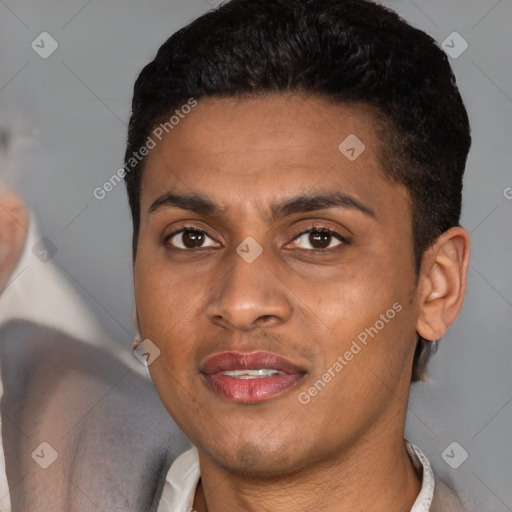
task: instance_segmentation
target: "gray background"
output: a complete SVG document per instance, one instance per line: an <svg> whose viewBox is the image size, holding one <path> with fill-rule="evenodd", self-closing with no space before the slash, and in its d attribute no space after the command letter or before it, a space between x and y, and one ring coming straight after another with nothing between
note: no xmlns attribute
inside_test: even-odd
<svg viewBox="0 0 512 512"><path fill-rule="evenodd" d="M0 125L12 125L17 135L16 168L10 176L37 216L42 232L59 248L54 261L69 272L71 282L87 300L109 333L128 347L132 336L131 228L124 186L119 184L103 201L96 200L91 193L121 167L133 84L139 70L174 31L219 2L202 0L106 1L92 0L54 1L0 0ZM512 125L512 77L510 55L512 44L512 0L423 0L390 0L383 3L398 11L405 19L432 35L439 43L456 30L470 45L461 56L451 61L472 122L473 145L466 172L463 223L471 233L473 243L468 295L461 317L442 341L430 368L433 383L413 385L406 436L421 447L429 457L437 473L449 477L470 503L478 503L477 510L512 511L512 373L510 369L512 358L512 178L510 156ZM42 31L48 31L60 46L48 59L42 59L30 46ZM458 469L453 470L440 455L455 440L470 456ZM457 446L450 454L455 461L464 453Z"/></svg>

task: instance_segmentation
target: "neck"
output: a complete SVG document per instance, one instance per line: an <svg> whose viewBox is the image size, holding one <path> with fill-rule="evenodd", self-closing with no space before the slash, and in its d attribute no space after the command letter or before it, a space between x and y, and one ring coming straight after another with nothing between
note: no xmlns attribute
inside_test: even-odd
<svg viewBox="0 0 512 512"><path fill-rule="evenodd" d="M270 512L288 512L300 510L321 510L325 512L410 512L421 488L421 481L414 468L406 450L402 429L396 429L396 417L393 426L389 424L374 428L342 454L335 455L332 460L311 466L304 465L304 469L291 475L264 479L232 473L216 465L206 454L199 450L201 480L196 493L194 508L197 512L222 512L226 510L242 510L252 512L264 510Z"/></svg>

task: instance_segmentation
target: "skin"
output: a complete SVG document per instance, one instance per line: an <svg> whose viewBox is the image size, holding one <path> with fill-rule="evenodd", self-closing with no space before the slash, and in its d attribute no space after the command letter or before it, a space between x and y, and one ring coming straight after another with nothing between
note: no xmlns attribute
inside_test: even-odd
<svg viewBox="0 0 512 512"><path fill-rule="evenodd" d="M386 179L378 157L380 142L375 131L375 119L369 106L334 106L319 98L279 95L264 98L204 99L149 153L141 189L141 225L134 271L137 323L142 339L150 339L162 353L149 367L153 383L169 413L198 448L202 475L193 507L199 512L320 510L329 511L409 511L422 485L404 448L403 434L417 331L427 339L439 339L458 314L464 297L470 240L464 228L451 228L425 253L419 276L414 269L410 201L406 190ZM304 368L307 373L297 386L267 401L252 405L231 402L210 391L198 369L207 356L229 350L240 351L269 350ZM306 406L298 401L299 393L307 391L350 347L364 329L374 325L397 302L403 308ZM351 196L373 214L348 206L292 212L272 219L271 208L298 196L323 194L335 191ZM198 194L209 199L220 210L214 214L165 205L150 213L151 204L168 192L179 195ZM349 161L337 147L351 133L365 143L365 151L354 161ZM248 264L235 250L250 235L264 250L254 262ZM190 226L207 231L203 247L187 249L183 242L191 240L190 231L165 239L169 234ZM318 247L318 234L299 235L306 230L317 231L321 226L340 234L327 239L327 248Z"/></svg>
<svg viewBox="0 0 512 512"><path fill-rule="evenodd" d="M28 221L28 213L26 207L20 198L6 189L0 189L0 295L8 285L9 280L19 261L26 241Z"/></svg>

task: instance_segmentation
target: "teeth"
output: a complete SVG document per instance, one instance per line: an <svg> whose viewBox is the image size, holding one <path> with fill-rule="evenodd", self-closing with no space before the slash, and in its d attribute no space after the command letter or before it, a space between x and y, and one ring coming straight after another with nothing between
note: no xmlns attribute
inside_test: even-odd
<svg viewBox="0 0 512 512"><path fill-rule="evenodd" d="M268 369L255 369L233 370L229 370L221 372L222 374L233 378L242 379L252 379L263 378L271 376L277 374L284 375L284 372L279 371L274 369Z"/></svg>

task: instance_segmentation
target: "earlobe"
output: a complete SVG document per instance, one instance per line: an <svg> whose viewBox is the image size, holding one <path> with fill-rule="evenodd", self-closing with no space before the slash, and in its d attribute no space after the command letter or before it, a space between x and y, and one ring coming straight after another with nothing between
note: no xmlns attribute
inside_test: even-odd
<svg viewBox="0 0 512 512"><path fill-rule="evenodd" d="M13 194L6 193L0 196L0 293L3 291L18 263L24 248L28 230L28 212L22 200Z"/></svg>
<svg viewBox="0 0 512 512"><path fill-rule="evenodd" d="M470 241L468 232L463 227L454 227L442 234L432 247L428 249L424 255L418 294L420 309L417 324L417 332L422 338L433 341L442 338L451 324L455 321L462 307L466 290L467 276L470 252Z"/></svg>

